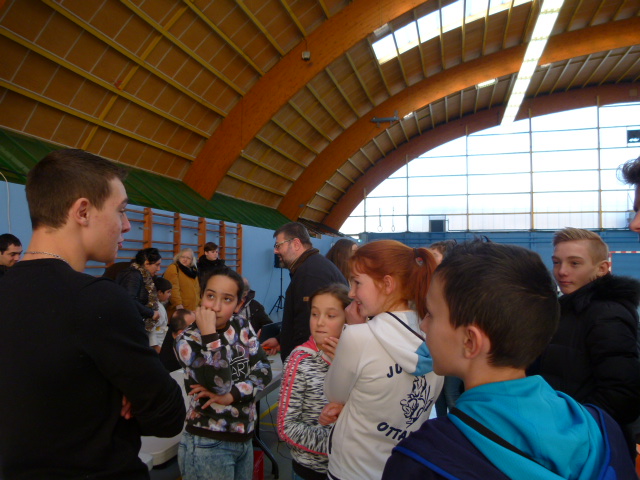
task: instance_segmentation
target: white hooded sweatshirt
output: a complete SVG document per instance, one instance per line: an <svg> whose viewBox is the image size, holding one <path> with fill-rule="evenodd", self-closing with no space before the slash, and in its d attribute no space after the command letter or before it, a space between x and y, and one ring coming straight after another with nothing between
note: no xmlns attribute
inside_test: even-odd
<svg viewBox="0 0 640 480"><path fill-rule="evenodd" d="M386 462L394 446L411 432L417 430L429 417L431 409L442 388L443 378L432 372L432 362L421 331L417 314L413 310L379 314L364 324L347 326L341 335L335 358L325 378L325 394L329 401L341 403L345 405L331 433L329 441L329 461L328 474L330 479L345 480L380 479Z"/></svg>

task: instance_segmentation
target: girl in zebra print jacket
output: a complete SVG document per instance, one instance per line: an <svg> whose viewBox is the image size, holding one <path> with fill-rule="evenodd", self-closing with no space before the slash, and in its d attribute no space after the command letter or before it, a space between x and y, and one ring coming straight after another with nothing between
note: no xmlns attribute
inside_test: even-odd
<svg viewBox="0 0 640 480"><path fill-rule="evenodd" d="M323 392L324 378L333 357L338 338L345 323L345 309L350 303L346 286L339 284L334 284L316 291L310 298L311 308L310 329L312 334L308 341L294 349L285 363L280 396L278 416L278 433L281 439L289 444L291 450L294 478L308 480L325 479L328 461L327 452L327 442L331 427L318 424L318 418L327 401Z"/></svg>

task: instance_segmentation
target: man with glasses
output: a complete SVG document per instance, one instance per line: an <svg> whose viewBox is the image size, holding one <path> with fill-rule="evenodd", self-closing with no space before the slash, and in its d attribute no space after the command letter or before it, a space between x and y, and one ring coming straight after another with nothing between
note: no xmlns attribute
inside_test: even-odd
<svg viewBox="0 0 640 480"><path fill-rule="evenodd" d="M308 300L311 294L320 288L333 283L342 283L346 285L347 281L335 265L323 256L312 244L308 232L304 226L297 222L291 222L277 229L274 234L275 241L274 252L279 258L283 266L290 271L291 281L285 295L285 302L283 311L282 328L280 335L265 341L262 345L270 356L279 351L283 362L295 347L307 341L310 336L309 322L310 314L310 306Z"/></svg>

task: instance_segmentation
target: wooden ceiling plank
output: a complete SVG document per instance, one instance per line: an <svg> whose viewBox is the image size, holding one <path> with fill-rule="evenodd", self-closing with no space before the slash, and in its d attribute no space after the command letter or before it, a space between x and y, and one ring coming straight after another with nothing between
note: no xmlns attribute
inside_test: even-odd
<svg viewBox="0 0 640 480"><path fill-rule="evenodd" d="M371 164L372 166L375 165L375 162L373 161L362 147L360 147L359 150Z"/></svg>
<svg viewBox="0 0 640 480"><path fill-rule="evenodd" d="M327 215L330 213L330 212L325 209L311 205L311 204L307 205L306 204L306 208L318 211Z"/></svg>
<svg viewBox="0 0 640 480"><path fill-rule="evenodd" d="M314 148L307 143L303 139L293 132L292 132L283 124L278 120L274 118L270 120L301 145L306 148L315 155L319 155L319 151Z"/></svg>
<svg viewBox="0 0 640 480"><path fill-rule="evenodd" d="M462 118L463 114L463 107L464 103L463 100L464 94L464 90L461 90L460 93L460 104L459 117L457 118ZM477 92L477 89L476 90Z"/></svg>
<svg viewBox="0 0 640 480"><path fill-rule="evenodd" d="M446 71L416 83L374 108L369 114L376 115L392 110L397 110L401 116L461 90L473 86L484 79L501 77L518 71L526 48L523 44L450 68ZM550 38L546 48L540 60L541 64L566 61L570 64L569 59L583 57L590 53L615 49L640 44L640 16L557 35ZM278 207L279 211L289 218L297 218L300 211L296 206L305 203L305 199L310 197L324 181L321 172L330 171L341 159L349 156L376 134L367 117L360 118L321 152L298 178Z"/></svg>
<svg viewBox="0 0 640 480"><path fill-rule="evenodd" d="M591 18L588 23L588 26L594 26L595 23L598 18L598 14L601 12L603 7L605 3L604 1L601 1L596 10L593 14Z"/></svg>
<svg viewBox="0 0 640 480"><path fill-rule="evenodd" d="M54 109L81 119L91 124L94 124L132 139L157 149L162 150L184 159L192 161L193 157L189 156L178 150L168 147L163 144L153 141L122 128L108 123L104 121L67 106L19 86L0 79L0 87L4 88L48 106Z"/></svg>
<svg viewBox="0 0 640 480"><path fill-rule="evenodd" d="M247 93L224 74L214 67L174 35L170 31L159 24L145 12L129 0L120 0L120 2L132 11L141 19L174 45L191 59L198 63L202 68L208 71L217 78L238 94L243 96ZM186 6L184 10L188 10Z"/></svg>
<svg viewBox="0 0 640 480"><path fill-rule="evenodd" d="M314 130L329 142L331 142L333 139L327 134L313 121L312 121L302 109L291 100L286 103L290 106L311 126Z"/></svg>
<svg viewBox="0 0 640 480"><path fill-rule="evenodd" d="M356 181L344 173L338 168L337 170L336 168L336 172L352 184L356 183L354 182Z"/></svg>
<svg viewBox="0 0 640 480"><path fill-rule="evenodd" d="M264 75L264 71L229 37L207 16L194 4L192 0L183 0L190 9L194 13L205 23L231 48L240 56L260 75Z"/></svg>
<svg viewBox="0 0 640 480"><path fill-rule="evenodd" d="M250 185L259 189L276 195L284 198L284 193L270 187L266 186L245 178L245 177L239 175L232 172L227 172L226 175L234 179L246 184Z"/></svg>
<svg viewBox="0 0 640 480"><path fill-rule="evenodd" d="M467 2L463 0L463 12L461 22L461 56L462 62L466 61L465 49L466 43L466 10Z"/></svg>
<svg viewBox="0 0 640 480"><path fill-rule="evenodd" d="M398 148L398 146L390 133L390 128L388 128L384 130L386 134L392 144L394 148L394 150Z"/></svg>
<svg viewBox="0 0 640 480"><path fill-rule="evenodd" d="M331 15L330 16L330 12L327 7L324 0L318 0L318 2L320 5L326 18L329 19Z"/></svg>
<svg viewBox="0 0 640 480"><path fill-rule="evenodd" d="M439 16L439 41L441 61L441 65L442 71L446 69L445 55L444 50L443 32L442 13ZM438 9L441 13L442 9L442 0L438 0Z"/></svg>
<svg viewBox="0 0 640 480"><path fill-rule="evenodd" d="M582 64L578 69L573 75L571 79L569 81L565 90L566 91L570 90L574 83L577 79L580 74L588 65L590 58L591 60L591 55L588 55L586 59L582 62Z"/></svg>
<svg viewBox="0 0 640 480"><path fill-rule="evenodd" d="M430 103L428 106L429 111L429 115L431 122L432 129L435 129L434 115L433 114L432 104Z"/></svg>
<svg viewBox="0 0 640 480"><path fill-rule="evenodd" d="M302 35L302 36L306 38L307 37L307 33L304 28L304 27L299 20L295 14L285 0L280 0L281 5L283 6L290 18L296 26Z"/></svg>
<svg viewBox="0 0 640 480"><path fill-rule="evenodd" d="M409 141L409 137L405 128L404 123L404 119L402 119L398 122L406 141L408 142ZM415 112L414 114L411 116L415 116Z"/></svg>
<svg viewBox="0 0 640 480"><path fill-rule="evenodd" d="M593 70L589 76L582 85L582 88L586 87L589 83L593 77L600 68L607 60L611 54L611 50L610 49L601 61L600 59L600 61ZM584 63L587 63L591 57L591 55L590 55L585 59Z"/></svg>
<svg viewBox="0 0 640 480"><path fill-rule="evenodd" d="M445 115L445 123L449 123L449 117L448 96L446 96L444 97L444 101L445 109L444 107Z"/></svg>
<svg viewBox="0 0 640 480"><path fill-rule="evenodd" d="M359 167L353 160L350 156L347 160L347 162L351 165L362 174L364 174L364 170Z"/></svg>
<svg viewBox="0 0 640 480"><path fill-rule="evenodd" d="M358 117L360 116L357 110L342 87L329 67L324 70L332 81L334 85L337 90L356 116Z"/></svg>
<svg viewBox="0 0 640 480"><path fill-rule="evenodd" d="M414 112L414 113L413 117L416 124L417 132L418 130L419 135L422 135L422 130L419 121L418 116L418 112Z"/></svg>
<svg viewBox="0 0 640 480"><path fill-rule="evenodd" d="M275 145L262 136L258 134L255 138L264 144L264 145L273 150L294 163L302 167L306 167L306 165L302 162L297 159L281 148Z"/></svg>
<svg viewBox="0 0 640 480"><path fill-rule="evenodd" d="M260 21L255 17L251 11L245 4L243 0L235 0L237 4L251 21L262 33L272 46L278 51L281 56L285 56L285 52L272 35L268 31Z"/></svg>
<svg viewBox="0 0 640 480"><path fill-rule="evenodd" d="M623 74L619 76L620 79L624 79L635 67L639 62L640 64L640 57L638 57L629 67ZM635 78L633 81L638 81L638 78L640 78L640 76ZM619 84L619 81L615 82Z"/></svg>
<svg viewBox="0 0 640 480"><path fill-rule="evenodd" d="M382 157L385 157L386 155L384 151L382 149L378 143L376 138L374 137L372 140L374 144L380 153Z"/></svg>
<svg viewBox="0 0 640 480"><path fill-rule="evenodd" d="M347 129L345 125L337 116L333 111L326 103L322 98L317 91L311 84L307 84L306 88L309 90L316 100L325 110L340 127L344 130Z"/></svg>
<svg viewBox="0 0 640 480"><path fill-rule="evenodd" d="M329 197L319 191L315 193L316 196L328 201L334 204L337 204L337 200Z"/></svg>
<svg viewBox="0 0 640 480"><path fill-rule="evenodd" d="M507 12L507 16L506 25L504 29L503 36L502 45L502 49L505 49L507 44L507 36L509 29L509 28L511 21L514 5L515 0L511 0L511 2Z"/></svg>
<svg viewBox="0 0 640 480"><path fill-rule="evenodd" d="M538 87L535 92L533 96L534 98L537 97L541 89L542 89L546 82L547 78L551 71L551 67L550 65L546 67L546 70L541 81L539 82Z"/></svg>
<svg viewBox="0 0 640 480"><path fill-rule="evenodd" d="M564 66L561 73L557 76L556 80L551 88L548 92L549 94L554 93L558 84L563 77L568 68L571 63L571 59L570 58Z"/></svg>
<svg viewBox="0 0 640 480"><path fill-rule="evenodd" d="M373 99L368 88L363 80L361 75L359 71L356 67L348 51L346 57L348 61L351 66L356 77L360 84L360 85L372 106L375 106Z"/></svg>
<svg viewBox="0 0 640 480"><path fill-rule="evenodd" d="M339 191L344 194L346 193L346 190L338 186L329 180L327 180L326 183L327 184L333 188Z"/></svg>
<svg viewBox="0 0 640 480"><path fill-rule="evenodd" d="M473 114L476 114L478 110L479 101L480 95L480 90L476 88L474 101L474 105ZM494 86L495 88L495 83Z"/></svg>
<svg viewBox="0 0 640 480"><path fill-rule="evenodd" d="M391 96L391 91L389 87L388 83L382 70L380 63L376 60L374 60L374 62L376 66L381 79L386 90L388 96ZM367 41L372 58L374 59L376 58L371 41L368 37Z"/></svg>
<svg viewBox="0 0 640 480"><path fill-rule="evenodd" d="M34 43L30 42L10 31L4 27L0 25L0 34L29 50L37 54L103 88L118 96L123 98L170 121L199 135L204 138L208 138L209 134L174 116L122 90L98 77L54 54Z"/></svg>
<svg viewBox="0 0 640 480"><path fill-rule="evenodd" d="M618 67L625 59L634 47L628 47L624 52L619 58L613 67L610 67L604 77L598 84L599 86L604 84L613 73Z"/></svg>
<svg viewBox="0 0 640 480"><path fill-rule="evenodd" d="M574 21L576 21L578 13L583 4L583 0L579 0L576 4L571 16L567 24L565 31L572 31L573 29L573 25Z"/></svg>
<svg viewBox="0 0 640 480"><path fill-rule="evenodd" d="M61 6L56 3L52 0L42 0L42 2L75 24L115 50L142 68L148 71L184 94L190 97L191 99L213 111L222 117L226 117L228 114L216 106L206 101L199 95L192 92L176 82L170 77L154 67L145 62L142 58L135 55L113 41L108 37Z"/></svg>
<svg viewBox="0 0 640 480"><path fill-rule="evenodd" d="M484 18L483 30L482 39L481 49L480 51L482 56L486 55L486 50L487 40L489 28L490 10L491 3L489 0L487 3L487 7Z"/></svg>
<svg viewBox="0 0 640 480"><path fill-rule="evenodd" d="M296 179L270 166L263 163L245 152L241 153L241 157L255 165L274 174L275 175L288 181L292 182Z"/></svg>
<svg viewBox="0 0 640 480"><path fill-rule="evenodd" d="M426 78L427 76L427 70L424 53L423 46L423 42L419 41L417 46L420 58L422 73L423 73L423 77ZM418 19L418 13L416 9L414 9L413 12L413 19L416 23ZM419 37L419 30L418 32L418 39Z"/></svg>

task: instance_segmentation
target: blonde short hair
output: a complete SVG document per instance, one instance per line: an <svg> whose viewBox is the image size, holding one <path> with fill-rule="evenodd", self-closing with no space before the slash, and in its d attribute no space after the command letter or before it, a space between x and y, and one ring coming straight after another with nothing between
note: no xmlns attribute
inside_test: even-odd
<svg viewBox="0 0 640 480"><path fill-rule="evenodd" d="M556 232L553 237L553 246L555 247L559 244L565 242L583 240L587 240L591 252L592 260L596 263L608 260L609 256L609 251L608 246L597 233L588 230L570 227L568 227Z"/></svg>
<svg viewBox="0 0 640 480"><path fill-rule="evenodd" d="M196 257L192 248L183 248L173 258L174 262L179 263L179 260L181 256L185 253L190 253L192 257L192 265L190 266L195 267L196 265Z"/></svg>

